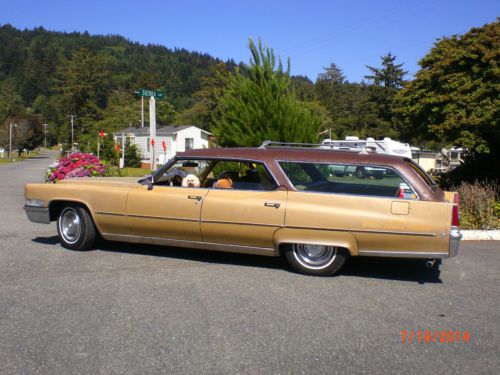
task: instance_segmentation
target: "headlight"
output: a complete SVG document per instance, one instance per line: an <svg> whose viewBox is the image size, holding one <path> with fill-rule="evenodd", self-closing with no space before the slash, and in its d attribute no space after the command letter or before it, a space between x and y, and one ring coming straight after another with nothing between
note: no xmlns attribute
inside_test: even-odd
<svg viewBox="0 0 500 375"><path fill-rule="evenodd" d="M43 207L45 206L45 202L42 200L33 199L30 199L26 200L26 205L29 206L39 207Z"/></svg>

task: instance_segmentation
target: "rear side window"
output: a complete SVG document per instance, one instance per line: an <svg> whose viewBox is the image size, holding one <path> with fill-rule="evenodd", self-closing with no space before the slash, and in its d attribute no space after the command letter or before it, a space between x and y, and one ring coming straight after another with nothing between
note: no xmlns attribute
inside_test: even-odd
<svg viewBox="0 0 500 375"><path fill-rule="evenodd" d="M297 190L304 191L328 193L370 196L385 197L407 199L416 199L417 197L411 188L401 177L397 172L392 169L381 166L352 165L342 164L332 164L301 162L281 162L279 163L289 180Z"/></svg>

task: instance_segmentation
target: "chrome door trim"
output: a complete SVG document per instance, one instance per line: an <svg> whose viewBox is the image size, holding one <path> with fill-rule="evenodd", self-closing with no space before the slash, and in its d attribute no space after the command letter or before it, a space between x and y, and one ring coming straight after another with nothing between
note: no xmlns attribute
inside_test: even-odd
<svg viewBox="0 0 500 375"><path fill-rule="evenodd" d="M270 248L247 246L243 246L227 244L195 241L184 240L152 237L146 237L130 235L124 235L105 233L101 235L105 240L136 243L143 244L148 244L188 248L218 251L251 254L269 256L277 256L278 254L274 248Z"/></svg>
<svg viewBox="0 0 500 375"><path fill-rule="evenodd" d="M446 253L420 252L398 251L369 250L359 250L358 253L359 256L367 256L384 257L407 258L448 258L450 254Z"/></svg>
<svg viewBox="0 0 500 375"><path fill-rule="evenodd" d="M199 219L184 218L174 217L157 216L145 215L132 214L128 214L125 216L132 218L137 218L152 219L169 220L182 221L195 222L199 222Z"/></svg>
<svg viewBox="0 0 500 375"><path fill-rule="evenodd" d="M294 229L318 230L326 231L356 232L362 233L385 234L403 235L418 236L435 237L436 235L435 233L421 232L411 232L397 231L375 230L356 229L348 228L334 228L336 229L330 228L313 227L303 226L287 226L286 224L285 228Z"/></svg>
<svg viewBox="0 0 500 375"><path fill-rule="evenodd" d="M103 211L96 211L95 214L97 215L101 215L118 216L126 216L126 214L124 213L105 212Z"/></svg>

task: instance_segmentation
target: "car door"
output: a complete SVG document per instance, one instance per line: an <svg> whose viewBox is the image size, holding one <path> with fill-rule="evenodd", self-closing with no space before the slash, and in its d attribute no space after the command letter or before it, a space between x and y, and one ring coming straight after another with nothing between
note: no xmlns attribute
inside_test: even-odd
<svg viewBox="0 0 500 375"><path fill-rule="evenodd" d="M278 189L275 181L262 164L248 163L253 166L255 174L259 171L261 180L249 182L234 182L233 188L227 189L212 188L205 197L201 213L201 230L203 240L207 242L266 248L273 248L273 236L276 230L284 226L285 213L287 196L287 191ZM247 176L252 175L247 172Z"/></svg>
<svg viewBox="0 0 500 375"><path fill-rule="evenodd" d="M208 189L171 186L154 186L152 190L148 190L148 186L142 186L129 192L127 200L127 222L134 235L138 236L164 238L193 241L201 241L200 226L200 214L203 200L207 193Z"/></svg>

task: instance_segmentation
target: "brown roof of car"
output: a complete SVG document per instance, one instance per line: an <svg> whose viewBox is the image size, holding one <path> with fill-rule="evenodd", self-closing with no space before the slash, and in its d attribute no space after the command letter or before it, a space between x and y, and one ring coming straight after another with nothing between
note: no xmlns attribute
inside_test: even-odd
<svg viewBox="0 0 500 375"><path fill-rule="evenodd" d="M369 153L367 154L361 154L357 152L329 150L325 149L293 148L272 148L266 149L262 148L212 148L208 149L196 149L177 154L178 157L217 158L237 158L267 161L267 160L306 161L335 162L358 163L367 164L388 165L403 164L403 158L398 156Z"/></svg>

